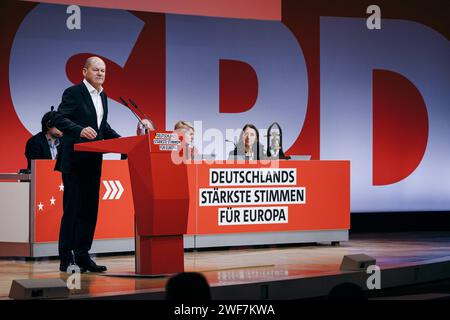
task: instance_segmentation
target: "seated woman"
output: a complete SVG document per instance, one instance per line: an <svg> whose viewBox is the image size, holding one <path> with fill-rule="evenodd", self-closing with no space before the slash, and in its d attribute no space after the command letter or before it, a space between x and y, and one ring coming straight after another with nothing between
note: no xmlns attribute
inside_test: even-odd
<svg viewBox="0 0 450 320"><path fill-rule="evenodd" d="M264 155L264 149L263 145L259 141L259 133L256 127L252 124L246 124L242 130L239 141L234 150L229 153L229 160L258 160L267 159Z"/></svg>
<svg viewBox="0 0 450 320"><path fill-rule="evenodd" d="M194 129L193 125L189 122L180 120L176 123L174 127L174 131L181 134L183 137L183 145L184 145L186 149L185 158L186 160L190 160L195 159L196 155L199 153L193 144L194 133Z"/></svg>

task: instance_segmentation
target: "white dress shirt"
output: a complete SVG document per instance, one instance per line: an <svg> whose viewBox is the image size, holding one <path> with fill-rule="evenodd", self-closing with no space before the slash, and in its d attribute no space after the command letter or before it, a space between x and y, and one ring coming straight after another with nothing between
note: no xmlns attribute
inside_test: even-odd
<svg viewBox="0 0 450 320"><path fill-rule="evenodd" d="M51 155L53 160L55 160L57 156L58 150L59 149L57 149L60 143L60 140L57 138L53 140L49 138L47 134L46 133L46 138L48 143Z"/></svg>
<svg viewBox="0 0 450 320"><path fill-rule="evenodd" d="M98 128L101 128L100 127L104 112L103 107L102 100L100 95L103 90L102 86L98 92L86 79L83 79L83 82L87 88L89 92L94 105L96 110Z"/></svg>

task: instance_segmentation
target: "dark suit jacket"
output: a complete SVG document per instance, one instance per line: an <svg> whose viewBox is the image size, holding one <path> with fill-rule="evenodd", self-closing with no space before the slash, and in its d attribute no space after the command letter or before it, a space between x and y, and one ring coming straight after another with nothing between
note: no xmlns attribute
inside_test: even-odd
<svg viewBox="0 0 450 320"><path fill-rule="evenodd" d="M104 112L100 127L100 129L97 124L97 117L95 107L89 92L83 82L73 86L65 90L62 97L62 101L58 108L58 111L54 120L54 126L63 132L61 151L58 155L55 169L64 173L76 173L97 174L101 174L102 157L102 153L80 152L74 152L74 144L84 142L115 138L121 137L110 126L107 121L108 111L107 96L103 91L101 95ZM80 138L80 134L83 128L91 126L97 133L97 137L93 140L89 140L84 138Z"/></svg>
<svg viewBox="0 0 450 320"><path fill-rule="evenodd" d="M40 159L52 159L51 153L45 133L41 132L31 137L27 142L25 150L25 155L27 159L27 168L31 170L31 160Z"/></svg>

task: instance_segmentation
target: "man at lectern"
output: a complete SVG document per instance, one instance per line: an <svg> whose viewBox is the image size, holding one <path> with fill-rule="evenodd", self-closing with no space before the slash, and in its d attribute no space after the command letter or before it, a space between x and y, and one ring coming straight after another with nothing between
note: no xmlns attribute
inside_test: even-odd
<svg viewBox="0 0 450 320"><path fill-rule="evenodd" d="M60 228L59 241L60 271L65 272L70 265L76 263L82 271L103 272L107 270L106 266L97 265L91 258L89 254L93 240L97 219L102 159L102 153L74 152L74 144L87 141L109 139L121 137L110 126L107 121L108 113L107 97L102 86L105 79L106 66L103 60L97 57L90 57L86 61L82 71L84 78L82 82L65 90L53 124L64 133L61 150L56 163L55 170L61 171L64 186L63 205L63 215Z"/></svg>

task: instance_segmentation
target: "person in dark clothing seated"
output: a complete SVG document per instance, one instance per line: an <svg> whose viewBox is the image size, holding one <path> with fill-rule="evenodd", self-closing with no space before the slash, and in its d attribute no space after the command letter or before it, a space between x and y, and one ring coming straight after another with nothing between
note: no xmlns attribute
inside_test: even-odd
<svg viewBox="0 0 450 320"><path fill-rule="evenodd" d="M43 117L41 121L42 131L37 134L33 136L27 141L25 151L25 155L27 159L27 169L30 170L31 168L31 160L40 159L51 159L55 160L57 156L60 143L60 139L63 135L61 131L54 127L53 123L53 119L56 112L52 110L46 113Z"/></svg>

